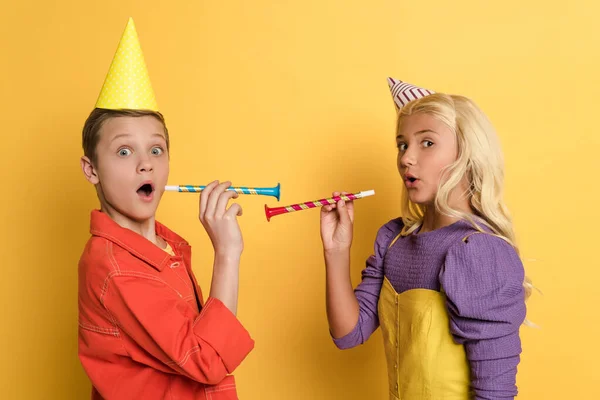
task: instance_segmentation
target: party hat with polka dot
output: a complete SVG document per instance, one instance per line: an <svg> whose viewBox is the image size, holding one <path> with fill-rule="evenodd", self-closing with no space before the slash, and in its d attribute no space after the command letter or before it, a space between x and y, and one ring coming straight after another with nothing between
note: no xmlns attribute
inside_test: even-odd
<svg viewBox="0 0 600 400"><path fill-rule="evenodd" d="M126 109L158 111L158 107L152 87L133 19L130 18L125 29L110 67L100 94L96 104L96 108L111 109Z"/></svg>

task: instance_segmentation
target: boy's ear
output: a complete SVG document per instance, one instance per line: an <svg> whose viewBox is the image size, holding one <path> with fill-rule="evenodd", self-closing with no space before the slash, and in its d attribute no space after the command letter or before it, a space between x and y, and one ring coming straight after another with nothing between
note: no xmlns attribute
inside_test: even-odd
<svg viewBox="0 0 600 400"><path fill-rule="evenodd" d="M86 156L82 156L80 162L81 167L84 174L87 180L91 183L95 185L99 183L99 179L96 171L94 166L92 164L91 160Z"/></svg>

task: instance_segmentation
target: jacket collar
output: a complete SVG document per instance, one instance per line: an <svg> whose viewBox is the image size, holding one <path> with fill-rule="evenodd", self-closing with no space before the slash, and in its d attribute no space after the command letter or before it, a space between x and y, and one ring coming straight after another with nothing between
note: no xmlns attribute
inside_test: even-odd
<svg viewBox="0 0 600 400"><path fill-rule="evenodd" d="M171 256L146 238L131 230L120 226L106 214L98 210L91 211L90 232L92 235L102 237L116 244L120 247L126 250L136 257L144 261L160 271L170 262ZM172 248L189 247L189 244L182 238L157 221L155 223L156 234L171 244Z"/></svg>

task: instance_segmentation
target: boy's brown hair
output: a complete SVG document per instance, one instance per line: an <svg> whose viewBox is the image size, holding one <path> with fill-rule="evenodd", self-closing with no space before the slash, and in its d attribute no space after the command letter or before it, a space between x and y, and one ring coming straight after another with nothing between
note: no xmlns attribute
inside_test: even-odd
<svg viewBox="0 0 600 400"><path fill-rule="evenodd" d="M115 110L95 108L88 117L84 125L82 135L82 143L84 155L89 158L93 165L96 161L96 155L95 151L100 137L99 133L103 124L108 120L112 118L125 117L138 117L151 116L157 119L163 125L168 152L169 148L169 136L164 117L160 112L148 110L137 110L125 109Z"/></svg>

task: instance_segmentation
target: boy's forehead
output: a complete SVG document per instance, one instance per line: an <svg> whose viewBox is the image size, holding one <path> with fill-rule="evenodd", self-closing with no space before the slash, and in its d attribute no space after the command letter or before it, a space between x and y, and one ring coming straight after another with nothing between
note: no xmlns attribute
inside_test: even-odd
<svg viewBox="0 0 600 400"><path fill-rule="evenodd" d="M125 136L133 136L142 135L153 136L157 135L165 137L164 126L155 117L149 116L135 117L122 116L111 118L104 122L100 132L104 137Z"/></svg>

